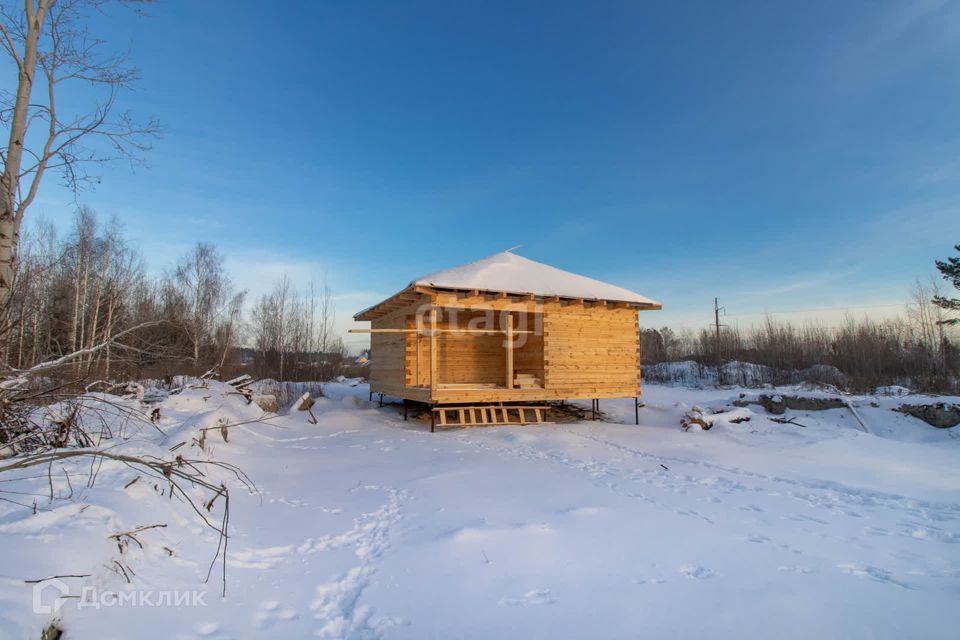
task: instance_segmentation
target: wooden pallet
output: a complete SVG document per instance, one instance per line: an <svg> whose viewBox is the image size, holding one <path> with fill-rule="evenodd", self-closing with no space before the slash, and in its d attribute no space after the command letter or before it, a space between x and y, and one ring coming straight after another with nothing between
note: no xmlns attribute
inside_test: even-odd
<svg viewBox="0 0 960 640"><path fill-rule="evenodd" d="M476 405L474 406L437 406L432 409L436 424L442 427L449 426L458 426L462 427L479 426L543 424L546 410L550 407L543 405Z"/></svg>

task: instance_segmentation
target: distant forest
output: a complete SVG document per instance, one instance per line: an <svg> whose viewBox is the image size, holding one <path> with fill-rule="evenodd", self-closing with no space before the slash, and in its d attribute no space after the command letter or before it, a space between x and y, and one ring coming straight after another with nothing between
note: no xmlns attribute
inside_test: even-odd
<svg viewBox="0 0 960 640"><path fill-rule="evenodd" d="M800 325L768 317L761 325L747 328L721 327L719 333L714 329L675 331L667 327L642 330L641 343L643 365L688 361L696 367L645 366L643 375L647 381L696 383L700 380L726 385L788 384L802 382L817 382L852 390L868 390L878 386L896 384L930 392L958 392L958 375L960 371L960 349L949 311L933 303L935 299L943 299L938 282L932 281L928 284L917 282L899 317L883 320L849 316L838 326L810 323ZM741 362L759 366L741 366Z"/></svg>
<svg viewBox="0 0 960 640"><path fill-rule="evenodd" d="M21 370L69 353L88 351L70 361L77 378L113 380L160 378L182 373L200 375L214 368L222 377L242 373L285 380L322 380L349 371L352 362L333 328L336 311L330 289L325 284L303 283L299 291L286 275L280 278L272 292L246 304L246 292L231 281L225 271L223 254L212 244L199 242L158 277L147 273L141 251L130 242L117 222L102 223L92 210L81 206L70 229L61 236L52 224L40 224L22 239L18 273L2 322L1 359L11 368Z"/></svg>

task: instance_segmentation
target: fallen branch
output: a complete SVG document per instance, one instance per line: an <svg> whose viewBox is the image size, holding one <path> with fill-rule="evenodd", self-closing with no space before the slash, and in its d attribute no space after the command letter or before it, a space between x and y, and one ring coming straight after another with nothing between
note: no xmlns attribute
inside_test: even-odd
<svg viewBox="0 0 960 640"><path fill-rule="evenodd" d="M128 584L132 582L130 575L126 572L129 567L125 568L119 561L115 560L114 559L113 564L117 566Z"/></svg>
<svg viewBox="0 0 960 640"><path fill-rule="evenodd" d="M61 574L38 579L28 579L23 581L27 584L37 584L46 581L54 579L67 578L83 578L90 577L90 574Z"/></svg>
<svg viewBox="0 0 960 640"><path fill-rule="evenodd" d="M776 423L783 424L789 424L805 428L808 426L796 422L796 418L792 417L788 419L783 418L771 417L770 420Z"/></svg>
<svg viewBox="0 0 960 640"><path fill-rule="evenodd" d="M26 369L9 368L10 375L35 375L59 367L76 359L94 354L110 346L124 348L126 345L119 344L118 340L136 331L166 323L166 319L141 323L120 332L103 342L88 348L80 349L56 359L42 363Z"/></svg>
<svg viewBox="0 0 960 640"><path fill-rule="evenodd" d="M213 431L219 431L245 425L259 423L266 423L270 420L279 418L282 416L267 416L265 413L262 417L229 424L210 426L212 427L204 427L200 428L200 432Z"/></svg>
<svg viewBox="0 0 960 640"><path fill-rule="evenodd" d="M143 544L135 534L154 528L163 528L167 526L166 524L156 524L137 528L133 530L110 535L108 538L117 540L118 550L122 555L127 545L125 539L131 540L138 545L139 548L143 549Z"/></svg>
<svg viewBox="0 0 960 640"><path fill-rule="evenodd" d="M171 498L176 494L189 505L208 527L216 531L220 539L208 573L207 580L219 558L223 561L223 583L222 594L226 593L226 559L229 516L229 491L224 483L216 485L206 480L198 466L205 466L224 469L232 473L236 479L250 491L255 491L255 484L242 470L228 463L203 460L188 460L178 456L175 462L152 457L141 457L100 450L81 449L77 450L59 450L43 452L12 459L0 465L0 474L7 472L76 459L90 457L92 464L90 485L95 477L94 466L106 460L116 461L164 481L169 484ZM219 526L210 521L201 508L180 483L185 482L202 488L214 494L213 498L203 506L212 509L214 501L221 495L225 501L224 512ZM130 568L117 563L120 570L128 581Z"/></svg>
<svg viewBox="0 0 960 640"><path fill-rule="evenodd" d="M849 400L845 400L844 404L849 410L857 421L864 432L869 434L872 433L871 431Z"/></svg>
<svg viewBox="0 0 960 640"><path fill-rule="evenodd" d="M130 531L113 534L107 537L118 539L124 536L131 537L138 533L151 529L158 528L164 528L169 525L162 523L161 524L157 524L138 527Z"/></svg>

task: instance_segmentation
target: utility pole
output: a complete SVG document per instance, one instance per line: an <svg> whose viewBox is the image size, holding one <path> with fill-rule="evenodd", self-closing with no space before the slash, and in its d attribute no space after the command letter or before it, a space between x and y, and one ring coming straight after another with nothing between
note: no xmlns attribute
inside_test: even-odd
<svg viewBox="0 0 960 640"><path fill-rule="evenodd" d="M715 325L716 347L717 366L721 363L721 350L720 331L721 325L719 321L719 315L720 311L725 309L725 307L720 307L718 303L718 298L715 297L715 306L714 310L715 314Z"/></svg>

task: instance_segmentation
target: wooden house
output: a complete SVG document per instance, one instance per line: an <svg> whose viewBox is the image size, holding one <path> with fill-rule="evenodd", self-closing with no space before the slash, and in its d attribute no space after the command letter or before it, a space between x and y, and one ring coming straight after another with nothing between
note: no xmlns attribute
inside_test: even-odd
<svg viewBox="0 0 960 640"><path fill-rule="evenodd" d="M371 341L369 382L371 392L434 405L497 403L531 403L567 399L592 399L641 396L639 311L661 309L661 304L625 289L538 263L508 251L462 266L433 273L417 279L389 298L356 314L354 320L370 322Z"/></svg>

